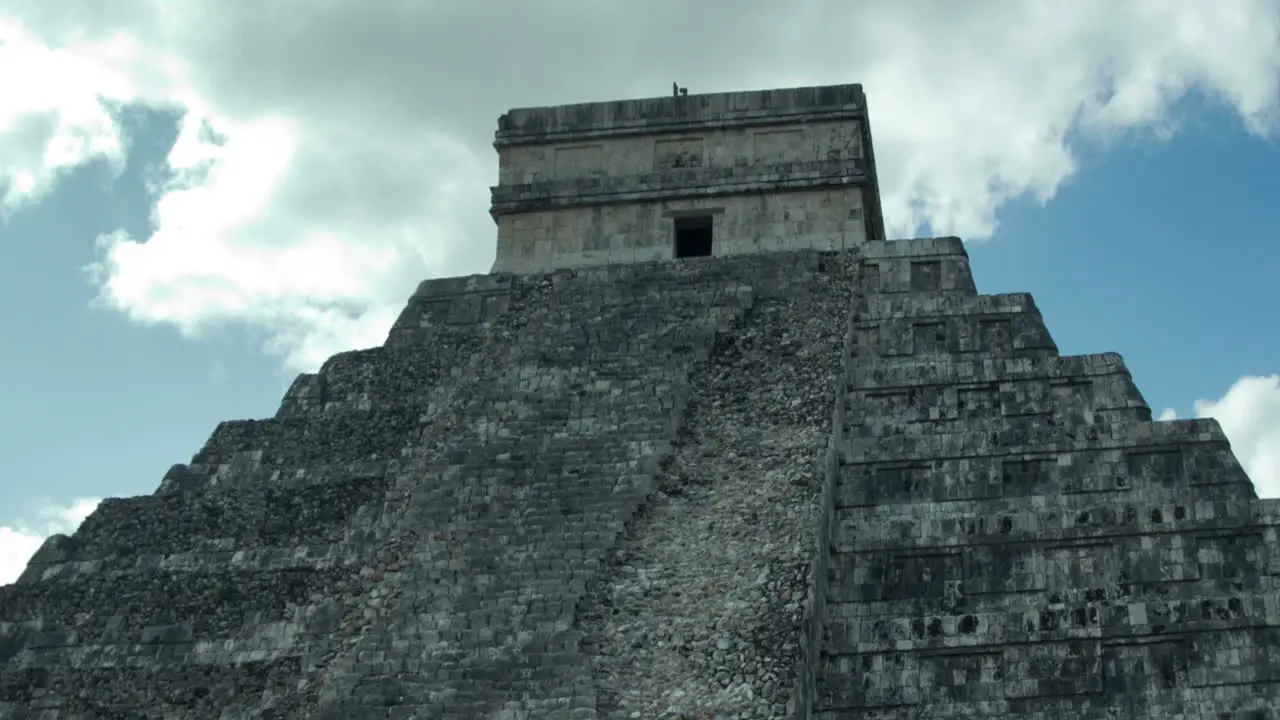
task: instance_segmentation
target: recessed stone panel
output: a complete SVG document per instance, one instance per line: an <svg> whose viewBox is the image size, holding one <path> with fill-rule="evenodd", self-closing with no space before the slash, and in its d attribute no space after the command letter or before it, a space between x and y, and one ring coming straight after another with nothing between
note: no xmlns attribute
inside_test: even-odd
<svg viewBox="0 0 1280 720"><path fill-rule="evenodd" d="M705 157L705 141L700 137L657 139L654 144L654 170L661 170L703 167Z"/></svg>
<svg viewBox="0 0 1280 720"><path fill-rule="evenodd" d="M831 658L822 674L819 700L823 705L848 710L864 708L891 708L904 705L918 705L921 701L919 658L911 653L877 653L879 654L845 655Z"/></svg>
<svg viewBox="0 0 1280 720"><path fill-rule="evenodd" d="M944 597L948 583L963 580L964 559L959 553L941 551L935 552L909 553L868 553L852 577L856 580L852 587L846 586L847 595L841 597L847 600L906 600Z"/></svg>
<svg viewBox="0 0 1280 720"><path fill-rule="evenodd" d="M785 129L763 130L752 132L752 150L749 161L754 164L776 164L792 160L811 159L806 154L805 132L798 128L789 128Z"/></svg>
<svg viewBox="0 0 1280 720"><path fill-rule="evenodd" d="M1005 318L994 318L979 320L979 348L981 352L1005 354L1013 350L1013 335L1012 320Z"/></svg>
<svg viewBox="0 0 1280 720"><path fill-rule="evenodd" d="M1003 654L989 652L973 654L946 653L921 655L919 684L923 701L939 704L989 702L1004 700L1003 687L1005 683Z"/></svg>
<svg viewBox="0 0 1280 720"><path fill-rule="evenodd" d="M1008 458L1001 461L1000 468L1002 489L1004 497L1014 497L1049 494L1055 487L1055 470L1057 463L1056 458L1043 458L1021 459Z"/></svg>
<svg viewBox="0 0 1280 720"><path fill-rule="evenodd" d="M1103 658L1102 645L1098 641L1078 640L1068 642L1021 645L1008 648L1004 652L1005 698L1027 698L1097 694L1104 690Z"/></svg>
<svg viewBox="0 0 1280 720"><path fill-rule="evenodd" d="M1155 450L1130 452L1127 457L1128 476L1135 485L1176 485L1184 479L1185 475L1182 448L1168 448Z"/></svg>
<svg viewBox="0 0 1280 720"><path fill-rule="evenodd" d="M917 322L910 325L911 353L919 355L945 353L948 349L948 327L946 322Z"/></svg>
<svg viewBox="0 0 1280 720"><path fill-rule="evenodd" d="M993 417L1002 415L1002 406L998 386L978 386L958 388L957 395L956 417L962 420Z"/></svg>
<svg viewBox="0 0 1280 720"><path fill-rule="evenodd" d="M937 291L941 289L942 273L942 265L940 261L934 260L927 261L915 261L910 263L910 288L912 292L922 292Z"/></svg>
<svg viewBox="0 0 1280 720"><path fill-rule="evenodd" d="M879 263L864 263L862 267L862 277L861 284L865 288L865 292L878 292L881 288L881 269Z"/></svg>
<svg viewBox="0 0 1280 720"><path fill-rule="evenodd" d="M963 552L964 572L964 591L965 595L1026 592L1045 589L1046 578L1042 568L1043 556L1039 549L1027 544L1005 544L970 547Z"/></svg>
<svg viewBox="0 0 1280 720"><path fill-rule="evenodd" d="M554 179L577 178L600 174L605 171L603 146L599 144L565 146L554 148Z"/></svg>

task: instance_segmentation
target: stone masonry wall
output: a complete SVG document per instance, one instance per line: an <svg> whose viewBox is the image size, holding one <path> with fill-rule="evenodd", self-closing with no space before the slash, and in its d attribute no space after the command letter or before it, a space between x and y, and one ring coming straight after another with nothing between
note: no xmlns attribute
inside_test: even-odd
<svg viewBox="0 0 1280 720"><path fill-rule="evenodd" d="M499 181L501 185L524 185L592 177L633 177L664 170L705 168L725 170L750 166L772 166L778 163L852 160L863 159L861 126L856 119L836 122L811 122L783 127L769 126L754 128L695 128L673 135L648 134L601 138L594 141L573 140L556 144L517 145L499 148Z"/></svg>
<svg viewBox="0 0 1280 720"><path fill-rule="evenodd" d="M800 250L841 250L884 236L865 99L860 85L846 85L771 91L711 94L513 110L501 116L495 138L500 167L490 210L497 225L497 250L493 271L525 273L674 258L674 233L669 213L699 209L715 214L714 256Z"/></svg>
<svg viewBox="0 0 1280 720"><path fill-rule="evenodd" d="M698 214L710 215L713 231L712 254L718 257L800 250L834 251L862 246L866 240L862 187L852 186L767 194L745 192L735 195L537 211L501 218L498 229L498 269L547 270L559 267L582 267L673 259L676 217Z"/></svg>
<svg viewBox="0 0 1280 720"><path fill-rule="evenodd" d="M826 118L866 114L866 98L861 84L837 85L674 96L544 107L512 109L499 118L495 145L523 144L531 141L556 143L583 142L603 136L642 135L793 121L800 119L819 121Z"/></svg>
<svg viewBox="0 0 1280 720"><path fill-rule="evenodd" d="M581 718L610 716L619 680L651 669L627 665L618 676L595 658L636 635L602 616L599 589L610 582L627 594L628 566L647 573L655 567L631 558L665 543L654 522L673 489L672 472L697 475L684 496L713 532L742 532L740 511L757 511L779 535L773 545L752 542L704 591L720 625L713 642L732 632L731 654L712 648L699 678L758 693L767 718L790 693L797 645L787 624L801 621L810 534L803 502L828 431L839 341L857 262L827 254L801 254L630 266L519 277L496 275L424 282L381 348L339 355L294 383L273 419L222 423L192 462L170 469L154 496L107 500L73 536L51 537L16 584L0 588L0 718ZM773 390L787 394L771 412L751 413L750 395L770 389L756 373L775 349L797 358ZM744 390L731 404L756 446L742 446L733 425L712 427L718 390ZM747 474L724 485L749 492L740 502L709 496L701 484L723 482L710 468L735 454L728 467ZM746 573L754 584L728 606L714 593ZM659 586L690 577L694 564L650 575ZM690 428L689 399L695 398L706 428ZM660 483L668 488L641 514ZM796 323L794 309L814 314Z"/></svg>
<svg viewBox="0 0 1280 720"><path fill-rule="evenodd" d="M1280 705L1280 611L1277 604L1274 502L1259 502L1215 421L1155 422L1118 355L1059 357L1028 295L978 296L972 288L961 246L890 244L902 257L865 255L869 291L854 314L857 342L847 374L846 419L836 486L821 656L817 661L813 718L839 718L1272 718Z"/></svg>
<svg viewBox="0 0 1280 720"><path fill-rule="evenodd" d="M958 239L872 243L844 253L800 252L425 281L381 348L341 354L294 383L273 419L222 423L191 462L170 468L155 495L105 501L74 535L50 537L17 583L0 588L0 720L135 718L409 718L503 720L642 718L1158 718L1276 718L1280 689L1280 506L1257 498L1214 421L1155 422L1118 355L1061 357L1029 295L978 296Z"/></svg>

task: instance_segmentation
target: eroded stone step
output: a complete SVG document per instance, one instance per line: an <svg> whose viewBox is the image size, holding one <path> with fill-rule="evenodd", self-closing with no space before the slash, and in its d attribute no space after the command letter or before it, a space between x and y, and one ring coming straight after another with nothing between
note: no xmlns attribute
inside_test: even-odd
<svg viewBox="0 0 1280 720"><path fill-rule="evenodd" d="M1176 460L1176 467L1182 467L1182 453L1190 450L1194 456L1230 452L1229 443L1219 424L1211 419L1158 422L1096 424L1067 429L1066 434L1035 427L1014 427L1000 431L957 432L917 436L851 437L839 447L841 462L848 464L945 460L955 458L1025 456L1052 458L1064 453L1095 450L1150 448L1147 452L1139 453L1162 465ZM1232 458L1229 466L1238 468L1239 464Z"/></svg>
<svg viewBox="0 0 1280 720"><path fill-rule="evenodd" d="M205 549L185 552L116 555L95 559L75 559L78 548L68 536L58 535L48 539L32 559L18 584L38 582L72 582L80 580L82 576L126 576L147 572L190 572L215 567L229 571L266 572L293 570L311 571L343 567L360 567L377 563L372 559L377 557L380 545L368 540L349 539L333 544L246 547L241 538L208 538L204 540ZM432 540L421 540L420 545L430 546Z"/></svg>
<svg viewBox="0 0 1280 720"><path fill-rule="evenodd" d="M899 388L978 383L998 383L1032 381L1048 381L1054 384L1095 383L1124 378L1131 384L1132 379L1122 357L1115 353L1102 353L1034 358L993 357L986 355L977 357L961 354L944 354L924 359L871 356L855 358L845 369L849 391L879 391Z"/></svg>
<svg viewBox="0 0 1280 720"><path fill-rule="evenodd" d="M227 540L235 541L237 550L266 546L328 545L350 540L353 522L363 509L371 522L379 513L391 484L390 477L383 476L352 478L302 486L258 484L235 488L233 492L179 493L105 499L59 549L61 562L90 560L114 556L169 554L176 552L225 549Z"/></svg>
<svg viewBox="0 0 1280 720"><path fill-rule="evenodd" d="M1019 432L1041 437L1056 435L1075 437L1087 433L1087 427L1149 422L1152 416L1148 407L1098 407L1094 402L1101 404L1116 400L1099 393L1100 399L1084 396L1087 386L1064 390L1059 398L1053 388L1033 401L1011 388L1007 393L995 387L934 388L921 392L870 393L860 398L846 400L842 427L847 438L946 436L958 433L1010 434Z"/></svg>
<svg viewBox="0 0 1280 720"><path fill-rule="evenodd" d="M917 360L901 363L855 363L849 368L845 399L847 431L853 435L908 434L944 434L961 429L989 431L1014 428L1014 424L1040 425L1045 433L1067 425L1107 424L1150 421L1150 410L1117 354L1033 359L971 361L951 356L934 363Z"/></svg>
<svg viewBox="0 0 1280 720"><path fill-rule="evenodd" d="M1280 642L1280 628L1235 628L1141 643L1093 639L1027 644L997 649L888 652L830 657L820 670L817 718L829 719L862 717L893 718L927 717L1068 718L1158 718L1171 711L1184 717L1266 718L1273 710L1280 673L1267 651Z"/></svg>
<svg viewBox="0 0 1280 720"><path fill-rule="evenodd" d="M302 466L397 458L422 429L422 409L414 406L392 406L374 411L295 418L229 421L220 423L202 450L194 456L192 463L216 466L246 457L245 453L257 453L256 465L277 469L285 465Z"/></svg>
<svg viewBox="0 0 1280 720"><path fill-rule="evenodd" d="M148 663L82 669L56 668L4 668L0 673L0 717L25 720L50 717L42 713L56 711L58 718L159 718L167 717L236 718L259 717L245 712L247 708L258 707L267 695L286 696L295 692L297 679L301 676L301 662L296 656L223 665L191 664L152 661ZM146 687L146 694L140 697L139 691Z"/></svg>
<svg viewBox="0 0 1280 720"><path fill-rule="evenodd" d="M25 582L0 588L0 616L15 635L32 622L41 620L43 631L64 633L69 643L124 644L149 642L145 637L155 628L173 628L184 641L230 639L252 626L297 622L299 608L316 604L316 598L339 598L363 595L377 588L354 567L298 568L278 571L247 571L216 568L182 572L145 571L133 574L83 575L64 581ZM111 604L110 612L93 611L105 597Z"/></svg>
<svg viewBox="0 0 1280 720"><path fill-rule="evenodd" d="M928 545L908 540L898 545L868 543L865 547L849 536L835 538L828 595L832 601L869 602L895 599L905 601L928 597L943 598L954 592L961 596L986 593L1025 592L1052 593L1069 587L1093 587L1113 584L1186 582L1226 578L1237 581L1239 590L1259 588L1260 578L1267 573L1269 551L1263 526L1235 524L1229 519L1219 528L1204 530L1205 522L1191 529L1086 535L1049 532L1044 540L1026 538L999 540L998 536L974 537L971 542Z"/></svg>
<svg viewBox="0 0 1280 720"><path fill-rule="evenodd" d="M1275 586L1269 582L1264 590L1249 589L1222 596L1217 588L1189 585L1205 594L1192 600L1111 601L1046 604L1040 595L1001 595L1007 606L975 611L963 606L948 612L913 615L905 609L882 616L843 617L839 613L852 603L829 603L825 629L832 647L842 653L859 654L914 650L919 651L996 649L1008 645L1095 639L1158 638L1280 624L1274 601Z"/></svg>
<svg viewBox="0 0 1280 720"><path fill-rule="evenodd" d="M1260 625L1259 619L1273 616L1276 611L1273 595L1280 582L1275 573L1248 573L1248 568L1240 568L1235 577L1214 577L1147 583L1119 583L1117 579L1091 574L1065 586L1048 591L979 593L965 593L962 584L952 584L946 592L907 599L886 599L852 602L830 599L825 621L845 623L893 623L896 628L893 633L906 632L902 639L944 637L940 642L978 643L983 638L961 621L964 615L1000 615L1028 613L1037 617L1037 632L1097 626L1101 622L1123 623L1146 617L1157 632L1184 622L1200 622L1214 618ZM871 642L881 629L859 635L855 642ZM847 565L859 562L859 557L843 557L841 562ZM1135 605L1131 615L1116 614L1117 609L1125 610ZM1039 628L1041 614L1054 616L1044 621L1044 628ZM944 623L930 630L936 621Z"/></svg>
<svg viewBox="0 0 1280 720"><path fill-rule="evenodd" d="M996 501L1039 496L1063 498L1062 508L1077 502L1125 502L1139 494L1151 502L1222 499L1212 494L1212 487L1250 489L1249 480L1233 454L1220 442L1205 441L1180 444L1155 442L1093 443L1074 442L1059 433L1055 445L1020 448L988 444L970 445L972 452L960 452L967 446L957 443L955 452L944 455L865 455L858 461L840 466L835 493L835 507L878 507L877 512L886 515L909 511L913 503L940 513L966 508L964 501ZM980 441L990 438L986 434L969 436ZM1240 499L1253 498L1251 491L1242 493ZM898 438L879 438L886 445ZM925 443L929 436L918 436L916 440ZM1074 496L1088 496L1082 500L1070 500Z"/></svg>

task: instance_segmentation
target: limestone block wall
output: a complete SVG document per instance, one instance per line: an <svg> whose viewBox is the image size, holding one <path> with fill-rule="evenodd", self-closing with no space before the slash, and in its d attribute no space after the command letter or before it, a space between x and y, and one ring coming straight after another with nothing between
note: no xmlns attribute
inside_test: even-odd
<svg viewBox="0 0 1280 720"><path fill-rule="evenodd" d="M828 550L821 653L813 654L812 702L798 717L901 719L928 717L1062 718L1271 718L1280 702L1280 610L1276 607L1275 503L1259 502L1215 421L1154 422L1118 355L1059 357L1029 296L979 296L961 276L968 266L960 246L899 243L894 257L879 256L876 244L864 253L865 272L879 281L854 310L857 341L849 363Z"/></svg>
<svg viewBox="0 0 1280 720"><path fill-rule="evenodd" d="M526 185L600 177L630 177L671 170L754 168L765 175L770 167L792 163L845 162L864 160L861 123L856 118L834 122L814 122L797 125L771 125L760 127L711 128L706 131L660 135L628 135L554 145L517 145L498 148L500 185Z"/></svg>
<svg viewBox="0 0 1280 720"><path fill-rule="evenodd" d="M497 144L512 144L531 139L558 144L566 140L626 134L643 134L681 131L691 127L756 125L768 122L792 122L800 119L823 120L866 112L866 99L862 86L856 83L823 86L655 97L642 99L514 109L500 116L495 136Z"/></svg>
<svg viewBox="0 0 1280 720"><path fill-rule="evenodd" d="M851 718L1270 718L1280 704L1279 503L1259 500L1214 421L1156 422L1118 355L1061 356L1029 295L979 296L957 238L861 244L839 253L801 251L434 280L421 284L381 348L339 355L293 384L273 418L224 422L190 462L172 467L153 496L108 500L71 536L50 537L17 583L0 588L0 719L135 718L517 718L522 720L705 717L833 720Z"/></svg>
<svg viewBox="0 0 1280 720"><path fill-rule="evenodd" d="M436 422L423 430L422 446L433 448L416 476L402 477L393 511L395 535L405 539L407 571L387 587L393 592L365 631L320 673L314 716L347 719L387 705L425 717L485 717L505 711L549 718L595 707L597 699L576 616L580 600L628 523L651 493L657 455L665 451L684 399L690 363L710 349L715 335L750 299L750 289L731 283L701 283L679 273L647 277L643 289L609 274L593 279L569 275L513 286L506 314L493 323L485 361L458 378L453 398L437 407ZM397 335L414 327L429 330L439 316L405 316L398 325ZM466 305L466 296L453 296L453 307Z"/></svg>
<svg viewBox="0 0 1280 720"><path fill-rule="evenodd" d="M671 258L674 238L669 214L703 209L717 214L713 252L722 255L807 249L837 250L884 236L865 100L859 85L744 93L719 94L514 110L501 117L495 142L500 162L499 184L492 188L492 214L499 229L495 272L540 272L552 269Z"/></svg>
<svg viewBox="0 0 1280 720"><path fill-rule="evenodd" d="M496 271L543 272L558 268L668 260L674 257L675 219L702 213L710 214L713 225L713 256L727 256L801 250L835 251L857 247L867 241L862 188L854 186L784 193L729 195L708 198L569 208L507 216L499 221Z"/></svg>
<svg viewBox="0 0 1280 720"><path fill-rule="evenodd" d="M342 354L295 382L274 418L222 423L192 462L172 467L154 496L107 500L73 536L51 537L16 584L0 588L0 719L151 718L615 717L617 678L654 682L658 666L639 665L640 677L595 675L601 653L624 651L643 624L619 623L606 589L641 576L650 584L715 577L637 560L630 549L651 547L667 525L639 531L684 431L694 381L705 382L711 357L767 362L781 331L798 357L785 370L793 386L770 412L751 415L791 434L757 447L734 467L770 471L759 486L741 477L745 505L692 507L712 520L705 542L734 546L714 539L754 506L773 513L779 535L771 545L745 533L732 541L752 551L721 562L717 571L756 582L761 559L776 569L728 605L695 604L697 633L686 635L708 659L687 665L683 680L721 689L724 632L734 632L732 688L771 713L791 693L795 631L808 589L806 504L778 503L782 491L805 493L827 433L837 367L821 343L843 337L838 310L795 322L793 311L817 303L845 305L857 277L856 264L813 252L602 268L539 275L457 278L423 283L381 348ZM739 437L704 414L704 436L683 446L689 463L711 469ZM703 406L737 387L730 372ZM747 414L758 390L748 385L737 405ZM764 325L746 317L759 302Z"/></svg>

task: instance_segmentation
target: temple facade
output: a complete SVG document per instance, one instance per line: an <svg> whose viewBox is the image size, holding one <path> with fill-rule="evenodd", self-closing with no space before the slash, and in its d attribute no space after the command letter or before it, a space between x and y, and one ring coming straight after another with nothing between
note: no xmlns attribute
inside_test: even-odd
<svg viewBox="0 0 1280 720"><path fill-rule="evenodd" d="M797 250L837 251L884 238L865 97L860 84L780 90L663 97L651 99L513 110L501 116L494 143L500 163L499 185L492 189L492 214L499 230L494 272L525 272L702 256L723 256Z"/></svg>

